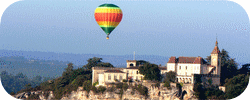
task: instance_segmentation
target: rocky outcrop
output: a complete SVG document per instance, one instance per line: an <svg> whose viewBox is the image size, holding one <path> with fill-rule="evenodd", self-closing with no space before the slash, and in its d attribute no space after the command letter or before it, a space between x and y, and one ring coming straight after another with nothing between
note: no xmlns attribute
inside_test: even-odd
<svg viewBox="0 0 250 100"><path fill-rule="evenodd" d="M84 91L82 87L80 87L76 90L78 91L73 91L69 94L65 95L60 99L63 100L101 100L105 99L110 100L116 99L129 100L181 100L175 95L178 93L178 89L177 89L174 87L171 88L173 89L168 89L162 86L158 87L154 87L152 86L148 88L148 97L146 97L142 95L138 92L129 88L125 91L124 90L122 95L118 92L121 90L116 90L112 92L106 91L103 93L95 93L92 91L91 90L88 94L86 91ZM54 95L52 91L43 92L41 91L34 91L30 92L26 92L20 93L14 96L15 98L22 99L26 99L30 96L35 95L39 95L39 99L42 100L52 100L54 99ZM184 96L184 100L189 99L191 98Z"/></svg>

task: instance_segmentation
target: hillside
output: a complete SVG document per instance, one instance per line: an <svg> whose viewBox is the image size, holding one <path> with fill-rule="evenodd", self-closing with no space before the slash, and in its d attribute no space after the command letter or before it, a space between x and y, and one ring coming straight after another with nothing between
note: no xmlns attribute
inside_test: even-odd
<svg viewBox="0 0 250 100"><path fill-rule="evenodd" d="M65 67L66 69L68 63L71 62L74 64L74 68L79 68L86 64L87 64L87 60L90 58L96 57L103 58L103 62L108 62L110 63L116 67L126 67L126 60L131 60L133 59L133 55L108 55L88 54L77 54L63 53L43 52L23 51L4 50L0 50L0 72L4 71L5 70L10 73L15 74L19 72L23 72L25 74L29 77L36 76L36 75L47 76L54 76L61 75L64 69ZM168 57L152 55L136 55L136 59L139 60L143 59L152 63L164 65L168 62Z"/></svg>

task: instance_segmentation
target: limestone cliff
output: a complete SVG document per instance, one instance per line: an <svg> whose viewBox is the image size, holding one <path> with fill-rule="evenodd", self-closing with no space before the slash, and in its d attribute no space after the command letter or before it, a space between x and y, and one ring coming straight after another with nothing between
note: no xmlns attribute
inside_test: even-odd
<svg viewBox="0 0 250 100"><path fill-rule="evenodd" d="M174 87L171 88L173 89L168 89L164 87L154 87L150 86L148 89L148 97L146 97L142 95L140 95L140 93L136 91L134 91L130 88L129 88L125 91L123 91L123 95L119 94L118 90L116 90L112 92L105 91L104 93L98 93L96 94L92 91L91 90L88 94L86 91L84 91L82 87L80 87L76 90L78 91L73 91L69 94L65 95L60 99L63 100L101 100L105 99L110 100L121 100L119 99L126 100L166 100L179 100L179 97L176 96L177 92L178 94L178 89L177 89ZM54 98L53 92L51 91L46 92L40 91L33 91L31 92L25 92L14 95L15 98L22 99L26 99L30 97L31 96L36 96L38 99L43 100L53 100ZM184 95L184 100L190 99L192 98L186 97Z"/></svg>

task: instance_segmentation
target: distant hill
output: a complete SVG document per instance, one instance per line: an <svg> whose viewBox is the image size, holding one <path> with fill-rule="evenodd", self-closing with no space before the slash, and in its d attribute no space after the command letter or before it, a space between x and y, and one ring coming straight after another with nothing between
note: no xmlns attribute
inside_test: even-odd
<svg viewBox="0 0 250 100"><path fill-rule="evenodd" d="M8 71L9 73L16 74L19 72L23 72L25 74L30 77L33 76L39 75L46 76L52 76L61 75L64 70L64 68L66 68L68 63L71 62L74 64L74 68L78 68L83 66L83 65L87 64L87 60L90 58L95 57L103 58L102 62L109 62L115 66L116 67L126 67L126 60L131 60L133 59L133 55L109 55L89 54L77 54L63 53L43 52L24 51L4 50L0 50L0 73L4 70ZM169 57L150 55L136 55L136 60L143 60L148 61L151 63L159 64L164 65L167 63Z"/></svg>

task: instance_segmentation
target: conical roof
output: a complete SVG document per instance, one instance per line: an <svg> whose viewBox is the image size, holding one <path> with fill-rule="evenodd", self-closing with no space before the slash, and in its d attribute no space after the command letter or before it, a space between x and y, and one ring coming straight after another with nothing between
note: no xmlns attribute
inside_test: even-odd
<svg viewBox="0 0 250 100"><path fill-rule="evenodd" d="M211 54L219 54L220 52L218 47L218 43L216 39L216 41L215 46Z"/></svg>

